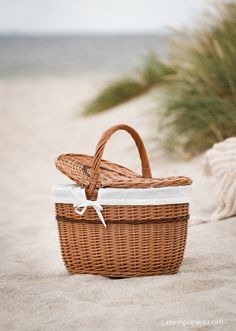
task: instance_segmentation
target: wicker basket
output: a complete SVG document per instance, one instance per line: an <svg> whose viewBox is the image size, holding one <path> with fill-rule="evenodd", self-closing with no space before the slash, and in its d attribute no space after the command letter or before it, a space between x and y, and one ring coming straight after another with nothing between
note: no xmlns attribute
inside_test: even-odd
<svg viewBox="0 0 236 331"><path fill-rule="evenodd" d="M162 178L152 178L147 154L141 138L135 130L125 124L112 127L104 133L98 143L94 157L74 154L65 154L58 157L55 163L58 169L78 184L71 187L83 192L86 203L76 203L70 199L55 199L56 212L62 257L68 272L102 275L110 277L125 277L170 274L176 273L180 267L183 257L186 242L189 213L189 199L165 200L157 200L150 199L151 203L145 204L146 199L142 199L142 194L157 196L169 190L177 193L191 184L191 178L181 176ZM122 166L103 160L102 156L105 145L111 135L118 130L126 130L133 138L138 148L142 164L142 176ZM101 192L106 195L108 191L115 195L122 192L128 196L138 193L139 199L113 201L108 199L105 203L98 197ZM61 189L62 195L66 193Z"/></svg>

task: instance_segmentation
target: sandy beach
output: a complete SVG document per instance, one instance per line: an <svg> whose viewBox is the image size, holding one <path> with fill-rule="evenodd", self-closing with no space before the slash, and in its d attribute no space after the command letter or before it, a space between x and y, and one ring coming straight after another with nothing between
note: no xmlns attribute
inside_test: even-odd
<svg viewBox="0 0 236 331"><path fill-rule="evenodd" d="M83 106L106 82L106 77L84 77L68 78L12 79L0 80L0 142L1 160L0 164L1 178L0 203L1 213L1 238L0 245L2 257L1 267L0 330L44 330L151 330L189 330L190 326L177 325L171 326L166 325L167 320L187 321L192 320L223 320L223 325L200 325L190 328L196 330L219 330L230 331L235 329L236 320L233 303L233 294L235 290L235 273L236 259L235 252L236 218L219 221L210 221L210 215L214 208L214 182L203 174L203 155L189 161L175 161L168 158L158 148L158 144L153 139L157 117L154 113L159 98L161 108L161 96L154 92L106 112L92 117L81 117ZM86 275L69 275L66 271L60 256L57 227L54 218L54 208L51 197L51 188L53 184L70 183L70 181L55 169L54 160L57 155L67 152L93 154L97 141L104 130L117 123L126 123L138 130L143 138L149 153L154 176L176 175L180 174L192 177L194 182L192 194L191 217L187 245L183 264L178 274L169 276L113 280L101 277ZM125 133L114 135L106 149L105 158L124 165L139 172L140 166L137 152L132 142Z"/></svg>

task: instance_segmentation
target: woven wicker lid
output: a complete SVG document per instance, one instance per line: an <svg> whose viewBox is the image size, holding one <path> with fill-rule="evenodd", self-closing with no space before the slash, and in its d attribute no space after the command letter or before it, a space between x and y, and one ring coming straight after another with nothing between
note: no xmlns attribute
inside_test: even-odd
<svg viewBox="0 0 236 331"><path fill-rule="evenodd" d="M95 189L102 187L133 188L140 188L159 187L170 186L189 185L193 182L190 178L183 176L175 176L159 178L152 178L149 161L147 155L144 145L138 133L132 128L124 124L112 126L109 130L105 131L98 143L94 157L92 156L81 154L61 154L56 160L56 166L63 174L67 176L73 181L82 187L86 189L88 196L92 195ZM107 141L113 133L118 130L125 130L132 136L138 149L142 165L142 176L125 167L102 159L103 152Z"/></svg>

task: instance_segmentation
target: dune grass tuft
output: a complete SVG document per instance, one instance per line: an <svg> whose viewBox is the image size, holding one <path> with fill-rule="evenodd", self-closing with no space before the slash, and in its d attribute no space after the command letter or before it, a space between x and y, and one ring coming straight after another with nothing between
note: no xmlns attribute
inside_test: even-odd
<svg viewBox="0 0 236 331"><path fill-rule="evenodd" d="M174 81L167 88L165 107L162 116L161 126L167 133L164 141L164 145L169 151L173 152L177 151L185 155L192 156L212 146L212 144L231 136L236 135L236 3L228 2L219 7L219 15L213 18L211 24L203 30L194 34L192 41L187 43L179 40L182 44L174 53L178 53L177 60L178 69Z"/></svg>
<svg viewBox="0 0 236 331"><path fill-rule="evenodd" d="M107 86L92 100L88 104L85 108L84 115L90 115L104 111L110 108L120 104L120 103L125 102L145 92L147 88L140 82L132 78L122 78L122 79L115 81L111 83Z"/></svg>
<svg viewBox="0 0 236 331"><path fill-rule="evenodd" d="M157 116L160 126L164 134L161 134L165 148L171 152L190 157L212 146L212 144L228 137L236 135L236 2L231 0L222 2L219 6L217 14L211 16L207 24L201 24L199 29L194 32L185 31L178 35L174 34L174 46L171 51L169 63L165 63L153 54L147 57L136 75L115 81L103 89L86 107L85 114L92 114L100 112L127 101L146 92L153 87L166 82L165 87L163 110L160 115L159 108Z"/></svg>
<svg viewBox="0 0 236 331"><path fill-rule="evenodd" d="M126 77L110 83L93 99L89 102L85 108L84 115L90 115L104 111L109 109L120 104L128 101L148 91L149 89L158 84L165 81L166 77L173 74L175 72L174 69L163 62L154 54L149 54L145 59L143 64L136 73L134 73L133 77Z"/></svg>
<svg viewBox="0 0 236 331"><path fill-rule="evenodd" d="M176 73L176 69L174 65L168 64L159 58L156 54L152 53L146 57L142 67L141 68L139 72L140 74L141 79L146 86L151 87L152 87L160 83L162 83L166 81L172 76Z"/></svg>

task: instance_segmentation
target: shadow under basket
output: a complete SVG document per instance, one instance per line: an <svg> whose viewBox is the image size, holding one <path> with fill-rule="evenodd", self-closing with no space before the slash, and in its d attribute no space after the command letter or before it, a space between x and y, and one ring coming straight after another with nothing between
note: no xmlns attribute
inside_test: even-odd
<svg viewBox="0 0 236 331"><path fill-rule="evenodd" d="M56 162L57 168L78 184L59 186L55 189L54 198L62 257L67 270L71 273L102 275L113 278L140 276L164 275L177 273L182 262L186 243L189 214L189 191L191 182L190 178L181 176L161 178L152 178L149 163L144 145L136 131L126 125L118 125L105 132L98 144L94 158L85 155L69 154L60 155ZM137 145L142 163L142 177L126 168L101 159L105 145L110 136L119 129L128 131Z"/></svg>

